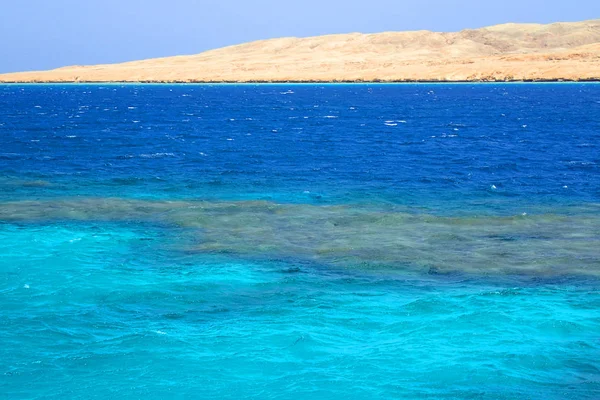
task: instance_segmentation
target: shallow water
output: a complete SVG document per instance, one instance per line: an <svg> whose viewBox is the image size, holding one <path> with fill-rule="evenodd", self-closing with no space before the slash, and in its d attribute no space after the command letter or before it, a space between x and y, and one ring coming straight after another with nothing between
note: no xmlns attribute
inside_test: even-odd
<svg viewBox="0 0 600 400"><path fill-rule="evenodd" d="M600 397L600 163L600 85L593 84L456 85L0 85L0 337L0 392L10 398L397 398L489 398L592 399Z"/></svg>

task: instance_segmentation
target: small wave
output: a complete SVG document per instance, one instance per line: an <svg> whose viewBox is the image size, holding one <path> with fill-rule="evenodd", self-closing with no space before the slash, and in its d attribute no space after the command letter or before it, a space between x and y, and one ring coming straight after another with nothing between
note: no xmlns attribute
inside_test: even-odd
<svg viewBox="0 0 600 400"><path fill-rule="evenodd" d="M21 154L17 153L0 153L0 159L13 159L21 157Z"/></svg>
<svg viewBox="0 0 600 400"><path fill-rule="evenodd" d="M140 157L145 158L154 158L169 157L173 157L176 155L173 153L166 153L162 152L164 153L143 154L140 154Z"/></svg>
<svg viewBox="0 0 600 400"><path fill-rule="evenodd" d="M574 166L587 167L595 166L596 164L595 162L587 161L570 161L566 163L570 166Z"/></svg>

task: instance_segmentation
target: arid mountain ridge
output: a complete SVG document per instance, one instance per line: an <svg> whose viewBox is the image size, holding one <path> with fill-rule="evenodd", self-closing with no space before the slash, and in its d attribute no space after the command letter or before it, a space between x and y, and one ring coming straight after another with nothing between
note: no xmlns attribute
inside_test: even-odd
<svg viewBox="0 0 600 400"><path fill-rule="evenodd" d="M421 31L368 34L353 33L303 38L285 38L257 41L208 51L195 55L167 57L115 64L65 67L49 71L15 73L0 75L0 82L325 82L482 81L600 81L600 19L587 21L547 24L506 24L477 29L448 33Z"/></svg>

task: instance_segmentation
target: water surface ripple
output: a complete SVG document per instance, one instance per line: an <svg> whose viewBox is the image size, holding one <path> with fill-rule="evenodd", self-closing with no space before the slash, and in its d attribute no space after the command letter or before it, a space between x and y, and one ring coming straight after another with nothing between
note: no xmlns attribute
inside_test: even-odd
<svg viewBox="0 0 600 400"><path fill-rule="evenodd" d="M600 152L600 84L319 85L110 85L0 85L0 338L0 392L8 398L156 398L357 399L380 398L477 399L600 399Z"/></svg>

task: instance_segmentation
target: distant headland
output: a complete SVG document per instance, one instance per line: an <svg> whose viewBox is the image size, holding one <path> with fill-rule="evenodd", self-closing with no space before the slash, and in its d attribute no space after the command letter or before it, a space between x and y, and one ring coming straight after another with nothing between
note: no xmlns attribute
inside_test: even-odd
<svg viewBox="0 0 600 400"><path fill-rule="evenodd" d="M195 55L169 57L114 64L87 66L70 66L48 71L23 72L0 75L0 82L280 82L467 82L490 81L600 81L600 19L580 22L542 24L504 24L479 29L448 33L421 31L368 34L353 33L304 38L284 38L259 41L208 51Z"/></svg>

